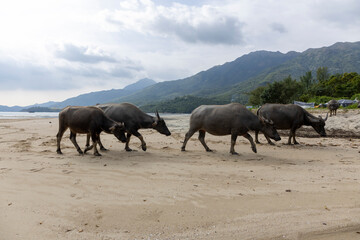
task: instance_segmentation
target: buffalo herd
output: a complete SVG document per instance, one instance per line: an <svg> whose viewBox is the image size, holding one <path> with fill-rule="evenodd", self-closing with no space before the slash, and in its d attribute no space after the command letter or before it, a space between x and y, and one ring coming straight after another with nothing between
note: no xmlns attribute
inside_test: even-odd
<svg viewBox="0 0 360 240"><path fill-rule="evenodd" d="M231 135L230 154L237 154L234 148L238 136L242 136L250 142L252 151L256 153L256 143L259 143L258 138L259 132L263 133L269 144L274 144L270 139L277 141L281 139L276 129L286 129L290 130L288 144L298 144L295 138L296 130L302 126L311 126L320 136L325 137L326 133L324 128L328 115L323 119L321 116L317 117L311 114L300 106L292 104L265 104L258 109L257 114L255 114L239 103L232 103L224 105L202 105L191 112L189 129L185 135L181 151L185 151L186 144L195 132L199 132L198 138L206 151L211 152L205 141L205 136L206 132L215 136ZM69 106L63 109L59 114L59 130L57 134L57 153L62 154L60 143L64 133L69 127L70 131L70 139L79 153L84 155L89 149L94 149L94 155L101 156L97 149L98 144L101 150L106 150L100 139L100 133L103 131L109 134L114 134L117 139L125 143L125 151L132 151L129 146L130 138L133 135L141 140L141 147L143 151L147 151L147 147L143 137L138 131L140 129L151 128L167 136L172 135L157 110L154 117L141 111L139 108L129 103L122 103L118 104L102 104L94 106L81 107ZM85 149L83 152L76 141L76 133L83 134L87 134L87 139ZM249 131L255 131L255 142L249 133ZM336 111L330 115L336 115ZM92 141L92 145L90 145L90 137Z"/></svg>

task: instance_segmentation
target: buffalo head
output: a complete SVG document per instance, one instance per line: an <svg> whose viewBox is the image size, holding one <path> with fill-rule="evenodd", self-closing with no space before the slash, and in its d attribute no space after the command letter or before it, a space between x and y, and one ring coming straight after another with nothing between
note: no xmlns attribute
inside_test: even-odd
<svg viewBox="0 0 360 240"><path fill-rule="evenodd" d="M153 124L152 123L152 127L160 133L165 135L170 137L171 133L167 127L165 122L164 119L160 118L158 111L156 109L156 118Z"/></svg>
<svg viewBox="0 0 360 240"><path fill-rule="evenodd" d="M125 132L125 128L123 123L116 123L115 125L110 128L110 132L115 135L116 138L122 142L126 142L127 138L126 140Z"/></svg>
<svg viewBox="0 0 360 240"><path fill-rule="evenodd" d="M259 119L262 125L262 130L261 130L264 134L273 139L276 141L282 140L278 133L276 129L272 120L267 119L262 116L259 116Z"/></svg>
<svg viewBox="0 0 360 240"><path fill-rule="evenodd" d="M325 137L326 137L325 126L325 122L328 118L328 112L324 120L320 115L318 118L312 116L310 117L309 118L311 126L315 129L316 132L320 134L320 136Z"/></svg>

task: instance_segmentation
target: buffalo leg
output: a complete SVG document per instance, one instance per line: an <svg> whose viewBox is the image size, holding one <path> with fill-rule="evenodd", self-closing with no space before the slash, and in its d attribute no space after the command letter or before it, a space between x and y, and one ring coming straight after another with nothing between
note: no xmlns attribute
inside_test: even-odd
<svg viewBox="0 0 360 240"><path fill-rule="evenodd" d="M246 133L242 136L247 139L248 139L251 144L251 148L254 153L257 153L256 145L255 144L252 137L247 133Z"/></svg>
<svg viewBox="0 0 360 240"><path fill-rule="evenodd" d="M102 143L100 138L100 134L98 137L98 143L100 147L100 150L102 151L106 151L109 150L105 148Z"/></svg>
<svg viewBox="0 0 360 240"><path fill-rule="evenodd" d="M234 155L239 155L237 154L239 153L235 152L234 147L236 142L237 136L237 134L231 134L231 142L230 153Z"/></svg>
<svg viewBox="0 0 360 240"><path fill-rule="evenodd" d="M87 134L86 147L84 151L84 153L85 153L93 148L93 145L90 146L90 134ZM105 148L102 143L100 139L100 137L99 135L98 141L100 148L100 150L105 151L109 150Z"/></svg>
<svg viewBox="0 0 360 240"><path fill-rule="evenodd" d="M142 150L145 151L147 150L146 144L143 138L143 137L140 133L136 131L134 134L134 136L138 137L140 139L141 143Z"/></svg>
<svg viewBox="0 0 360 240"><path fill-rule="evenodd" d="M297 131L292 129L291 128L289 137L288 141L288 145L291 145L291 139L293 138L294 145L295 144L300 144L296 141L295 136L295 131Z"/></svg>
<svg viewBox="0 0 360 240"><path fill-rule="evenodd" d="M57 152L58 154L62 154L60 146L60 143L63 135L67 128L64 128L60 123L59 130L56 136L57 138Z"/></svg>
<svg viewBox="0 0 360 240"><path fill-rule="evenodd" d="M259 143L258 137L259 131L257 130L255 130L255 142L259 144L260 142Z"/></svg>
<svg viewBox="0 0 360 240"><path fill-rule="evenodd" d="M265 133L264 135L266 139L270 145L275 145Z"/></svg>
<svg viewBox="0 0 360 240"><path fill-rule="evenodd" d="M125 150L128 151L132 151L131 147L130 149L129 146L130 138L132 134L131 133L127 133L127 138L125 146Z"/></svg>
<svg viewBox="0 0 360 240"><path fill-rule="evenodd" d="M292 133L293 137L293 140L294 144L300 144L296 141L295 137L296 133L296 129L294 130L293 131L293 135Z"/></svg>
<svg viewBox="0 0 360 240"><path fill-rule="evenodd" d="M181 151L185 151L185 148L188 141L196 131L195 131L191 129L185 134L185 138L183 144L181 148Z"/></svg>
<svg viewBox="0 0 360 240"><path fill-rule="evenodd" d="M207 133L203 130L199 130L199 136L198 138L201 143L204 147L207 152L212 152L212 151L207 145L205 142L205 133Z"/></svg>
<svg viewBox="0 0 360 240"><path fill-rule="evenodd" d="M95 133L97 132L92 132L94 133L91 133L91 137L93 142L94 154L96 156L100 156L102 155L98 152L97 147L97 143L99 140L99 134Z"/></svg>
<svg viewBox="0 0 360 240"><path fill-rule="evenodd" d="M72 143L73 143L79 154L83 154L83 152L79 146L76 141L76 133L75 133L72 131L70 131L70 139Z"/></svg>
<svg viewBox="0 0 360 240"><path fill-rule="evenodd" d="M90 146L90 134L87 134L86 143L85 150L84 148L84 153L85 153L93 148L93 145Z"/></svg>

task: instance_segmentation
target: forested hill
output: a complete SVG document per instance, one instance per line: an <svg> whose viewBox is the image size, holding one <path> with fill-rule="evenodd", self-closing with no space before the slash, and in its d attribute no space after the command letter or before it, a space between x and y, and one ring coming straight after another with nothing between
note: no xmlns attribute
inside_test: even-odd
<svg viewBox="0 0 360 240"><path fill-rule="evenodd" d="M192 95L202 97L213 98L226 102L235 101L243 103L247 103L248 97L247 93L257 87L275 81L280 81L290 75L297 80L302 75L309 71L313 71L314 76L317 68L322 67L327 67L330 74L349 72L360 72L360 42L354 43L337 43L329 47L315 48L307 50L301 53L295 52L290 52L285 54L278 52L259 51L250 53L235 60L209 69L188 78L174 81L169 81L158 83L132 95L116 99L117 102L132 102L138 105L143 105L151 102L155 102L168 99L173 99L179 96Z"/></svg>
<svg viewBox="0 0 360 240"><path fill-rule="evenodd" d="M172 81L161 82L151 86L131 96L121 97L116 100L118 102L132 102L138 105L142 105L150 102L174 98L178 96L191 95L206 97L210 97L228 90L237 83L245 81L252 77L256 76L261 72L265 70L279 65L294 58L300 53L292 52L285 54L279 52L257 51L243 56L231 62L226 63L222 65L213 67L206 71L203 71L193 76L184 79Z"/></svg>
<svg viewBox="0 0 360 240"><path fill-rule="evenodd" d="M304 75L307 71L312 71L314 77L316 74L316 70L320 67L327 67L330 74L350 72L360 72L360 42L356 42L354 43L337 43L329 47L315 48L306 50L294 58L275 67L267 69L256 76L237 84L229 91L227 91L217 96L224 100L232 98L238 98L237 100L245 99L247 102L246 93L259 86L265 85L272 82L282 80L290 75L294 79L299 80L300 76Z"/></svg>

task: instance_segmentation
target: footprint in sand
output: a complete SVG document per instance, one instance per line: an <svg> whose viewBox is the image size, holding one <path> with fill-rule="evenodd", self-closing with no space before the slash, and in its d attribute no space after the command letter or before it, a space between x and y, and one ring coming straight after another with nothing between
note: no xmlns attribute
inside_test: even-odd
<svg viewBox="0 0 360 240"><path fill-rule="evenodd" d="M37 169L30 169L31 172L38 172L43 170L46 168L41 168Z"/></svg>

